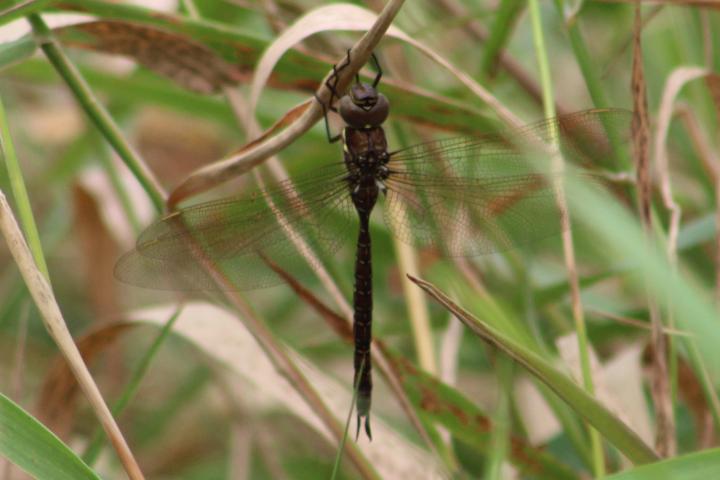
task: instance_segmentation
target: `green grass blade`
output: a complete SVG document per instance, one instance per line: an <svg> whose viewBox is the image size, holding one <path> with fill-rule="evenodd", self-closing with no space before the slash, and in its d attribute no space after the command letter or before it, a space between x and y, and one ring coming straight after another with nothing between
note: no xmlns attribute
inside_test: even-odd
<svg viewBox="0 0 720 480"><path fill-rule="evenodd" d="M112 412L114 417L119 417L136 394L150 367L152 361L156 356L172 330L173 326L179 317L182 310L181 304L173 314L163 326L150 346L141 358L119 398L112 407ZM94 464L99 454L105 438L101 429L97 428L82 458L89 464Z"/></svg>
<svg viewBox="0 0 720 480"><path fill-rule="evenodd" d="M481 63L481 71L483 75L492 75L499 55L505 47L508 40L512 32L512 28L525 6L525 2L518 0L502 0L500 4L488 37L484 47Z"/></svg>
<svg viewBox="0 0 720 480"><path fill-rule="evenodd" d="M66 480L101 479L98 475L89 467L68 447L50 431L20 407L4 395L0 394L0 454L22 469L34 478L41 480Z"/></svg>
<svg viewBox="0 0 720 480"><path fill-rule="evenodd" d="M30 14L40 11L53 2L55 0L5 0L0 11L0 26L4 25L12 21Z"/></svg>
<svg viewBox="0 0 720 480"><path fill-rule="evenodd" d="M8 174L15 204L25 237L32 254L34 262L49 282L50 277L43 252L39 234L34 218L28 194L12 140L4 107L0 98L0 149Z"/></svg>
<svg viewBox="0 0 720 480"><path fill-rule="evenodd" d="M43 51L55 68L65 81L88 116L132 172L150 198L157 212L162 212L164 208L164 194L158 182L140 160L138 156L125 139L110 115L96 98L86 82L53 38L51 32L40 16L32 14L29 19L36 37L40 40Z"/></svg>
<svg viewBox="0 0 720 480"><path fill-rule="evenodd" d="M673 458L652 464L638 467L628 471L606 477L607 480L704 480L720 478L720 448L700 452Z"/></svg>
<svg viewBox="0 0 720 480"><path fill-rule="evenodd" d="M36 50L36 44L34 40L31 36L27 35L13 41L0 44L0 71L9 66L23 61L30 58Z"/></svg>
<svg viewBox="0 0 720 480"><path fill-rule="evenodd" d="M418 279L413 279L417 284L436 299L475 333L513 358L530 373L549 387L574 410L592 425L611 443L634 463L641 464L655 462L658 458L654 451L648 446L626 425L567 376L538 355L517 343L504 334L478 319L455 303L431 284Z"/></svg>
<svg viewBox="0 0 720 480"><path fill-rule="evenodd" d="M394 355L386 347L386 354L393 362L393 367L399 374L403 388L411 401L416 407L420 418L429 425L441 425L456 438L464 442L483 454L489 454L493 447L492 431L496 428L493 421L478 407L460 392ZM513 437L511 441L512 445L506 459L519 471L538 479L555 480L569 480L577 478L577 472L547 453L533 447L518 437Z"/></svg>

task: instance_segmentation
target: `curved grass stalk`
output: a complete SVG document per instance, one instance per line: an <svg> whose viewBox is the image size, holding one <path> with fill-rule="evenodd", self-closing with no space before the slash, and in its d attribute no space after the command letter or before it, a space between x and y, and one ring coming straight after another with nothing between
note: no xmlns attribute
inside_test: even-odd
<svg viewBox="0 0 720 480"><path fill-rule="evenodd" d="M15 202L27 241L35 263L48 282L50 278L38 231L34 218L29 198L9 129L9 125L1 97L0 99L0 148L7 170Z"/></svg>

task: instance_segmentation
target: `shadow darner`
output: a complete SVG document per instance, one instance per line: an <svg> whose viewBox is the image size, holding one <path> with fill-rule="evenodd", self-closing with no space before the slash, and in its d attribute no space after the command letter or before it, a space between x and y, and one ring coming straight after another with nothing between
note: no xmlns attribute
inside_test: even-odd
<svg viewBox="0 0 720 480"><path fill-rule="evenodd" d="M248 290L272 285L283 281L268 264L268 260L291 272L307 268L306 260L297 252L298 239L325 255L348 243L353 232L357 232L354 296L355 381L358 386L357 410L358 432L363 418L366 434L371 437L369 417L372 386L370 352L373 303L370 216L380 198L387 225L400 239L420 247L433 247L448 256L468 256L494 252L538 241L561 231L554 184L559 175L547 146L555 140L563 157L577 166L609 165L613 156L614 139L626 138L631 116L628 111L611 109L582 111L496 134L436 140L390 152L382 125L389 114L389 100L376 89L383 75L376 60L377 74L372 83L361 82L359 76L343 97L336 91L337 73L349 63L349 58L326 82L333 94L325 109L326 127L329 141L343 140L345 161L327 165L300 178L238 195L181 209L159 220L141 234L134 249L120 259L114 275L123 282L149 288L190 291L223 289L208 272L208 263L229 278L233 289ZM341 135L332 137L327 118L328 111L338 112L346 124Z"/></svg>

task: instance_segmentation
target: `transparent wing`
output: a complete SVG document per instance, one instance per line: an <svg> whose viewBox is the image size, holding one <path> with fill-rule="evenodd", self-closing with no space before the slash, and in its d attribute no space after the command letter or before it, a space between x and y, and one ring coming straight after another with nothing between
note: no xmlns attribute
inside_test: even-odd
<svg viewBox="0 0 720 480"><path fill-rule="evenodd" d="M561 232L559 212L554 192L554 183L559 176L547 144L555 131L564 160L583 167L606 167L614 164L629 136L631 113L623 110L589 110L544 121L519 129L486 136L453 138L425 143L392 153L389 163L390 175L386 182L388 189L385 211L386 222L401 240L421 246L437 246L445 255L460 256L484 254L533 243ZM586 171L582 175L589 179L599 179Z"/></svg>
<svg viewBox="0 0 720 480"><path fill-rule="evenodd" d="M239 196L203 203L180 210L161 219L146 229L138 238L135 249L124 255L116 265L115 276L119 281L147 288L187 291L227 289L216 282L208 272L209 265L228 279L236 290L246 290L274 285L283 282L267 264L267 259L288 271L297 273L308 269L308 264L299 251L303 244L317 251L332 252L354 233L352 220L354 213L344 178L346 174L343 164L335 164L318 170L298 181L284 181L264 191L258 188Z"/></svg>

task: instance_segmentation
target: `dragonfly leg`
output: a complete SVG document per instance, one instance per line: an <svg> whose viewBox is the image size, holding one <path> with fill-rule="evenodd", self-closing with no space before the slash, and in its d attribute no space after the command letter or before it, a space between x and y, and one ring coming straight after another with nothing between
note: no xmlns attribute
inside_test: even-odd
<svg viewBox="0 0 720 480"><path fill-rule="evenodd" d="M382 77L383 73L382 69L375 53L374 52L370 55L376 68L377 72L375 79L373 81L372 85L375 89L379 83Z"/></svg>
<svg viewBox="0 0 720 480"><path fill-rule="evenodd" d="M329 108L319 97L316 92L314 95L316 100L321 106L323 110L323 114L326 132L327 137L329 143L334 143L341 139L342 135L340 134L333 136L331 133L329 124L328 113ZM330 110L336 112L336 109L331 107Z"/></svg>
<svg viewBox="0 0 720 480"><path fill-rule="evenodd" d="M340 96L337 90L337 85L339 81L339 73L350 64L350 55L351 49L348 49L345 61L339 65L332 65L333 73L328 78L325 83L326 87L330 90L331 95L327 103L323 102L317 94L316 91L314 95L319 104L322 106L327 136L329 143L334 143L343 138L341 134L332 136L330 129L328 117L328 110L337 113L337 109L333 105L334 100L341 97Z"/></svg>
<svg viewBox="0 0 720 480"><path fill-rule="evenodd" d="M325 83L326 87L330 90L331 94L329 101L327 103L327 108L331 111L337 113L337 109L333 105L334 99L339 99L340 95L337 90L337 86L339 82L339 73L350 65L350 57L351 49L348 48L345 61L339 65L333 65L333 74L329 76Z"/></svg>

